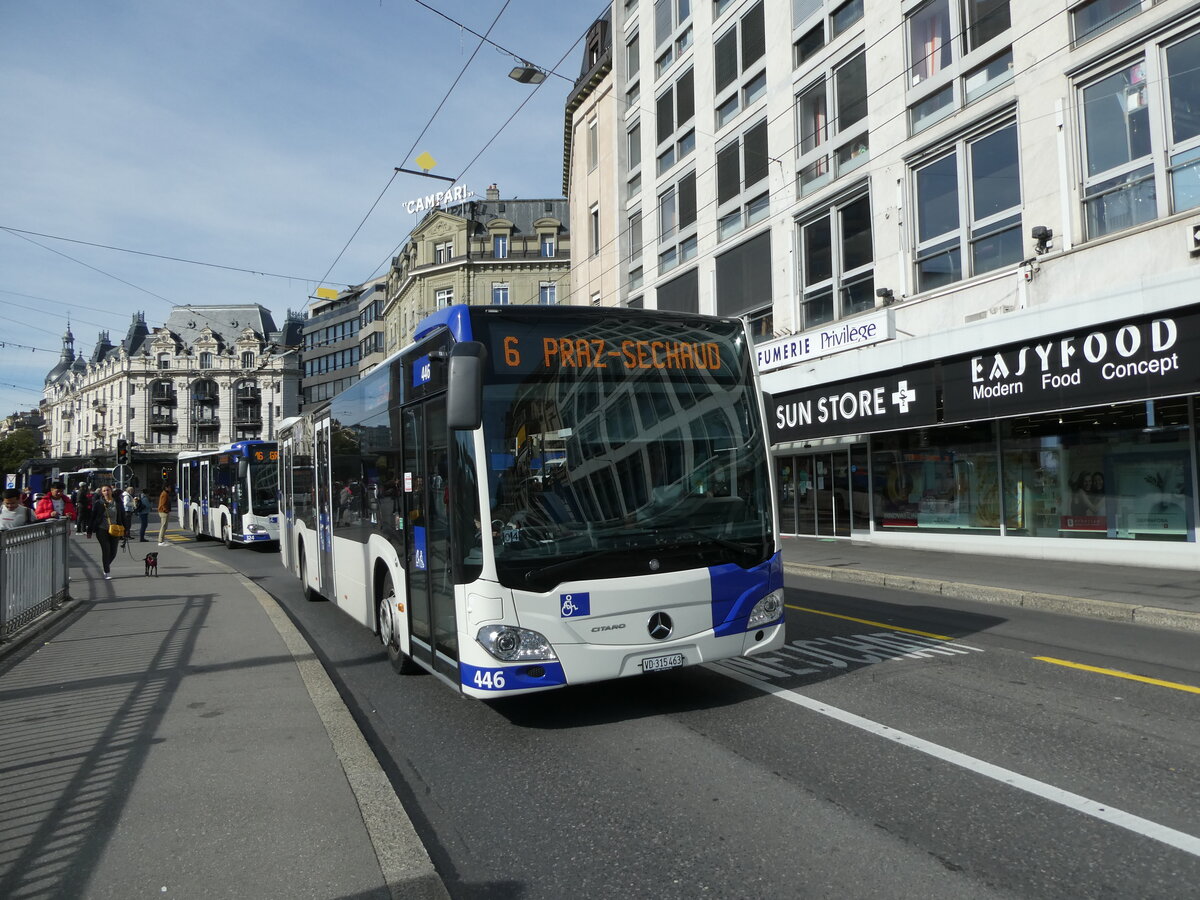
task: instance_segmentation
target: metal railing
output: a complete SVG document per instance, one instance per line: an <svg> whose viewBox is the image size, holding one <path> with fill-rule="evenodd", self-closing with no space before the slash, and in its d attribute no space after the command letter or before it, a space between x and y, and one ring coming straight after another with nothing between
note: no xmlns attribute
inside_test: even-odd
<svg viewBox="0 0 1200 900"><path fill-rule="evenodd" d="M69 597L68 561L70 532L74 530L74 523L67 518L0 531L0 641L4 641L49 610L56 608Z"/></svg>

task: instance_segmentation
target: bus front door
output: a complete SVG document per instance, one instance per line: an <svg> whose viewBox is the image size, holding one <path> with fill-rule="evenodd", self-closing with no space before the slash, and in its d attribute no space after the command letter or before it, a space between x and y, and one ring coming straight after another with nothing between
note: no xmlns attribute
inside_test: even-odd
<svg viewBox="0 0 1200 900"><path fill-rule="evenodd" d="M458 684L458 652L454 586L451 569L447 495L448 432L446 422L445 394L403 409L404 469L402 479L409 621L413 657Z"/></svg>
<svg viewBox="0 0 1200 900"><path fill-rule="evenodd" d="M199 462L199 509L194 526L197 535L208 535L212 533L209 526L210 492L210 478L211 468L209 460L204 459Z"/></svg>
<svg viewBox="0 0 1200 900"><path fill-rule="evenodd" d="M331 596L333 583L332 510L332 494L329 478L319 476L316 480L316 517L318 541L318 592L327 597ZM315 433L316 470L320 473L330 473L330 419L326 417L314 423Z"/></svg>

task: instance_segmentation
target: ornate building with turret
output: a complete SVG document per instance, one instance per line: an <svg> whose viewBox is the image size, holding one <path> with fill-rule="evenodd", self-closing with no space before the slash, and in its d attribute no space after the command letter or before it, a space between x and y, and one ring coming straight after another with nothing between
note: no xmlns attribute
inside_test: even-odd
<svg viewBox="0 0 1200 900"><path fill-rule="evenodd" d="M50 463L57 473L113 465L117 440L129 441L134 475L142 486L156 485L181 451L205 449L243 439L273 439L277 422L297 412L301 371L298 353L301 336L301 317L290 313L282 329L277 328L269 311L256 303L243 305L175 307L162 327L149 328L142 313L135 314L124 339L114 345L107 331L101 331L90 355L76 353L74 337L68 325L58 363L46 376L42 409L45 420L43 431Z"/></svg>

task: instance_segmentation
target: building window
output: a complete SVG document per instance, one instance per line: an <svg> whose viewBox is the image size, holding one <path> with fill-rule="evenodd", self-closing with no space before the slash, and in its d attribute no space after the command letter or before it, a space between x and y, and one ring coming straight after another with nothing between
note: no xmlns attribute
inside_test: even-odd
<svg viewBox="0 0 1200 900"><path fill-rule="evenodd" d="M1114 27L1138 14L1144 5L1150 5L1149 0L1089 0L1076 6L1070 11L1073 38L1076 44L1082 43Z"/></svg>
<svg viewBox="0 0 1200 900"><path fill-rule="evenodd" d="M802 327L808 329L874 308L873 248L870 197L865 193L835 204L818 216L801 223L799 236Z"/></svg>
<svg viewBox="0 0 1200 900"><path fill-rule="evenodd" d="M587 159L589 172L595 170L598 163L598 126L596 118L592 118L587 122L588 136L588 154Z"/></svg>
<svg viewBox="0 0 1200 900"><path fill-rule="evenodd" d="M627 81L630 82L637 78L640 72L640 35L636 31L631 38L626 42L626 71Z"/></svg>
<svg viewBox="0 0 1200 900"><path fill-rule="evenodd" d="M693 70L689 69L678 78L656 101L656 139L657 145L656 158L657 172L661 174L694 151L696 138L694 125L695 99Z"/></svg>
<svg viewBox="0 0 1200 900"><path fill-rule="evenodd" d="M696 172L690 172L661 194L658 199L659 235L659 271L664 272L695 257L698 247L696 228L697 217Z"/></svg>
<svg viewBox="0 0 1200 900"><path fill-rule="evenodd" d="M717 238L722 240L765 218L769 213L767 123L765 119L749 128L735 140L719 150L717 154Z"/></svg>
<svg viewBox="0 0 1200 900"><path fill-rule="evenodd" d="M199 354L199 368L204 369L208 369L213 368L214 357L212 352L208 351L204 351Z"/></svg>
<svg viewBox="0 0 1200 900"><path fill-rule="evenodd" d="M863 18L864 0L792 0L793 24L793 66L797 68L813 56L827 44L848 31Z"/></svg>
<svg viewBox="0 0 1200 900"><path fill-rule="evenodd" d="M1081 93L1085 165L1084 190L1085 219L1088 237L1096 237L1174 213L1200 206L1200 80L1195 75L1200 66L1200 32L1153 48L1116 71L1082 87ZM1166 153L1154 149L1161 146Z"/></svg>
<svg viewBox="0 0 1200 900"><path fill-rule="evenodd" d="M556 236L552 234L543 234L540 239L540 255L544 258L553 258L556 253Z"/></svg>
<svg viewBox="0 0 1200 900"><path fill-rule="evenodd" d="M870 158L867 125L866 51L860 51L833 68L803 90L796 98L797 145L800 149L798 178L798 192L802 197L821 188L835 179L858 168Z"/></svg>
<svg viewBox="0 0 1200 900"><path fill-rule="evenodd" d="M692 27L690 21L692 0L655 0L654 9L656 60L656 77L662 75L671 65L692 43Z"/></svg>
<svg viewBox="0 0 1200 900"><path fill-rule="evenodd" d="M594 292L591 296L591 306L601 306L601 296L600 292Z"/></svg>
<svg viewBox="0 0 1200 900"><path fill-rule="evenodd" d="M442 264L450 261L453 257L453 241L449 241L435 244L434 249L434 264Z"/></svg>
<svg viewBox="0 0 1200 900"><path fill-rule="evenodd" d="M635 122L627 129L627 145L628 167L631 171L639 167L641 162L641 137L640 120Z"/></svg>
<svg viewBox="0 0 1200 900"><path fill-rule="evenodd" d="M642 213L640 209L632 213L629 217L627 231L629 246L628 260L632 263L636 263L641 260L643 253Z"/></svg>
<svg viewBox="0 0 1200 900"><path fill-rule="evenodd" d="M510 303L509 288L509 284L493 282L491 290L491 301L493 305L506 305Z"/></svg>
<svg viewBox="0 0 1200 900"><path fill-rule="evenodd" d="M557 304L556 291L557 286L555 282L550 282L544 281L539 283L539 305L553 305Z"/></svg>
<svg viewBox="0 0 1200 900"><path fill-rule="evenodd" d="M157 368L160 370L165 370L170 369L171 360L169 354L159 354L157 357Z"/></svg>
<svg viewBox="0 0 1200 900"><path fill-rule="evenodd" d="M435 291L435 309L440 310L448 308L453 302L453 288L440 288Z"/></svg>
<svg viewBox="0 0 1200 900"><path fill-rule="evenodd" d="M910 133L916 134L967 104L984 96L1012 79L1013 63L1009 34L1011 23L1008 0L930 0L906 17L909 83L907 94Z"/></svg>
<svg viewBox="0 0 1200 900"><path fill-rule="evenodd" d="M949 152L914 172L917 212L917 244L916 253L918 290L924 291L1019 262L1023 254L1021 227L1021 194L1016 123L1012 123L977 138L958 141Z"/></svg>
<svg viewBox="0 0 1200 900"><path fill-rule="evenodd" d="M714 45L715 101L718 128L724 127L744 108L766 94L765 67L757 64L765 58L764 2L759 2L742 16L733 28L717 39Z"/></svg>
<svg viewBox="0 0 1200 900"><path fill-rule="evenodd" d="M504 259L509 257L509 239L508 235L498 234L493 236L493 256L497 259Z"/></svg>
<svg viewBox="0 0 1200 900"><path fill-rule="evenodd" d="M589 214L589 247L591 256L597 256L600 251L601 242L600 233L600 215L598 207L592 207Z"/></svg>

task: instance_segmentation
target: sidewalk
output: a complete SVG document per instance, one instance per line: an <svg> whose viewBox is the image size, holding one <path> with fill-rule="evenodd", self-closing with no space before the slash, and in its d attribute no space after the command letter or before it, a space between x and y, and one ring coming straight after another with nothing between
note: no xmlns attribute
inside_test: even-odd
<svg viewBox="0 0 1200 900"><path fill-rule="evenodd" d="M97 542L72 536L71 592L73 599L57 622L0 660L0 897L173 898L223 897L336 898L445 897L445 890L385 776L311 650L273 599L239 573L190 552L178 537L168 548L134 541L112 564L113 581L101 581ZM159 578L144 577L142 557L150 550L159 552Z"/></svg>
<svg viewBox="0 0 1200 900"><path fill-rule="evenodd" d="M918 550L880 546L870 542L788 536L782 540L785 570L788 574L889 587L953 597L1191 631L1200 631L1200 573L1182 570L1095 564Z"/></svg>

